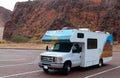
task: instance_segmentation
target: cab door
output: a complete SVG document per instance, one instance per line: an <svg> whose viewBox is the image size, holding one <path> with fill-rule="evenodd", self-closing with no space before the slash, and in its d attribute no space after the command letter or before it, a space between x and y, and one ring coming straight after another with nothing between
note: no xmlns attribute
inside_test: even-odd
<svg viewBox="0 0 120 78"><path fill-rule="evenodd" d="M73 66L80 66L81 60L81 55L82 47L79 46L79 44L74 44L72 48L72 58Z"/></svg>

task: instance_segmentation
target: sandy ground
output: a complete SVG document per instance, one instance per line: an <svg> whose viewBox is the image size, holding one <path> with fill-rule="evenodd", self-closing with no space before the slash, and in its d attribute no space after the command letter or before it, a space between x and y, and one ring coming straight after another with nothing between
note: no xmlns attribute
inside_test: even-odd
<svg viewBox="0 0 120 78"><path fill-rule="evenodd" d="M0 44L0 48L12 48L25 49L46 49L46 46L49 46L49 48L53 45L51 44L41 44L27 43L17 43L19 44L15 43L5 44L7 43L3 44Z"/></svg>
<svg viewBox="0 0 120 78"><path fill-rule="evenodd" d="M27 49L45 49L47 45L49 46L49 49L52 45L53 44L41 44L27 43L17 43L19 44L15 43L8 43L10 44L5 43L4 44L0 44L0 48L14 48ZM120 44L116 45L113 45L113 51L120 51Z"/></svg>
<svg viewBox="0 0 120 78"><path fill-rule="evenodd" d="M113 51L120 51L120 44L116 45L113 45Z"/></svg>

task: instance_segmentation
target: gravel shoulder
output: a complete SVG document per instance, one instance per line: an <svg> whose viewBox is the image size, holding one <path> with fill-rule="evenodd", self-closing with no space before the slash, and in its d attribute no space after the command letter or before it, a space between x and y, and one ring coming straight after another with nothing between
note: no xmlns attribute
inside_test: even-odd
<svg viewBox="0 0 120 78"><path fill-rule="evenodd" d="M4 48L8 49L6 48L10 49L14 48L21 49L45 49L47 45L48 47L49 45L49 49L52 45L53 44L42 44L28 43L8 43L10 44L5 43L4 44L0 44L0 48L6 49Z"/></svg>
<svg viewBox="0 0 120 78"><path fill-rule="evenodd" d="M45 49L47 45L48 47L49 45L49 49L52 45L53 44L42 44L28 43L11 43L7 44L9 43L3 43L5 44L0 44L0 48L6 48L13 49L11 48L24 49ZM120 51L120 44L116 45L113 45L113 51L117 52Z"/></svg>

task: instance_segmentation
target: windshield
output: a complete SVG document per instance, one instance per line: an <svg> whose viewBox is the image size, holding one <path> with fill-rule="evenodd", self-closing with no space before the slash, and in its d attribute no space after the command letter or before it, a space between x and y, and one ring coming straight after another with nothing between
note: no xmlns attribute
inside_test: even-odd
<svg viewBox="0 0 120 78"><path fill-rule="evenodd" d="M53 48L54 49L50 49L53 51L58 52L70 52L71 48L73 44L74 43L56 43Z"/></svg>

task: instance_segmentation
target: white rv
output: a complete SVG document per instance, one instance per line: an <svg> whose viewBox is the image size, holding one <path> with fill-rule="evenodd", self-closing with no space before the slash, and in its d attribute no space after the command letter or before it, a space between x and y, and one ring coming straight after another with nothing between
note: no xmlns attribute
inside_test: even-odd
<svg viewBox="0 0 120 78"><path fill-rule="evenodd" d="M79 67L77 66L83 67L87 67L95 65L101 66L105 63L110 61L112 58L112 49L113 39L112 35L107 33L98 31L94 32L93 32L88 29L65 29L63 30L51 30L46 32L42 39L43 42L55 42L54 46L49 50L40 54L40 59L39 66L43 68L44 72L48 72L48 69L63 69L64 73L67 74L69 73L72 67Z"/></svg>

